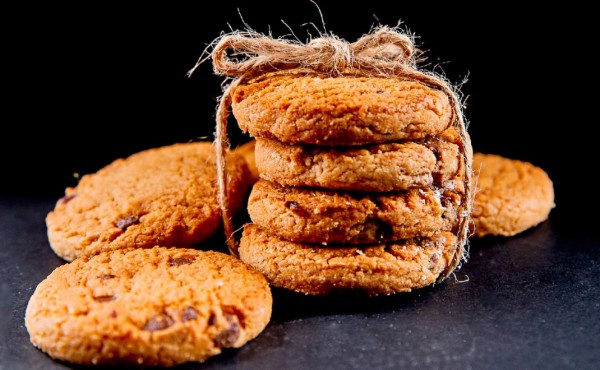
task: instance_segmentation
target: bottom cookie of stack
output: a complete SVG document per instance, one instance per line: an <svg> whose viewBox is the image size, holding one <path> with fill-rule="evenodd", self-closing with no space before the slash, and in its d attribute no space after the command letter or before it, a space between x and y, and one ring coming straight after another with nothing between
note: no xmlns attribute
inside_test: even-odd
<svg viewBox="0 0 600 370"><path fill-rule="evenodd" d="M364 246L332 246L326 247L316 244L307 244L290 242L269 234L254 224L247 224L244 229L239 250L240 259L264 274L272 285L307 294L323 295L342 290L362 290L371 295L387 294L406 292L435 283L438 278L451 263L457 247L457 237L449 232L442 232L430 238L420 238L384 244Z"/></svg>

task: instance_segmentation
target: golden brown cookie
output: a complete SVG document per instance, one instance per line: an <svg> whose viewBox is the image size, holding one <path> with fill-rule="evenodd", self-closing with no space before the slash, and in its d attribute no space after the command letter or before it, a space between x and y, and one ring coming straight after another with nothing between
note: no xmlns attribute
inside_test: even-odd
<svg viewBox="0 0 600 370"><path fill-rule="evenodd" d="M459 196L447 197L442 192L429 189L412 189L403 192L382 194L344 193L307 188L298 188L286 187L264 180L259 180L254 186L248 202L248 212L253 222L270 233L288 241L325 244L332 243L358 244L387 242L418 237L431 237L442 231L455 231L458 224L457 203L461 201Z"/></svg>
<svg viewBox="0 0 600 370"><path fill-rule="evenodd" d="M301 244L287 241L268 234L254 224L248 224L244 228L239 251L241 260L254 267L266 276L270 283L276 286L307 294L322 295L338 290L352 289L365 291L372 295L406 292L434 283L451 262L456 250L456 237L451 233L443 232L432 238L362 247L325 247L313 244Z"/></svg>
<svg viewBox="0 0 600 370"><path fill-rule="evenodd" d="M285 144L275 140L258 138L256 146L256 162L261 178L277 182L283 185L320 187L330 189L353 190L383 192L436 185L440 185L454 177L458 171L460 159L459 148L456 144L435 138L429 138L423 142L407 142L369 145L358 148L348 147L327 148L310 146Z"/></svg>
<svg viewBox="0 0 600 370"><path fill-rule="evenodd" d="M221 352L222 348L238 348L258 335L265 327L270 319L272 299L268 283L262 275L233 257L217 252L205 252L196 250L155 247L150 249L115 250L90 257L84 257L58 268L39 284L29 302L26 312L25 322L33 344L56 359L83 364L101 364L172 365L193 361L202 361Z"/></svg>
<svg viewBox="0 0 600 370"><path fill-rule="evenodd" d="M255 154L255 150L256 140L251 141L246 143L238 147L234 151L234 153L238 154L244 157L248 166L250 175L248 179L250 184L254 184L259 178L259 172L256 165Z"/></svg>
<svg viewBox="0 0 600 370"><path fill-rule="evenodd" d="M84 176L76 187L66 189L66 196L58 201L55 208L46 218L50 243L55 252L64 259L71 260L84 255L92 255L108 250L133 247L144 248L160 245L187 247L209 238L220 226L221 214L217 199L215 152L211 143L192 143L175 145L144 151L133 155L126 159L119 159L94 174ZM229 197L232 209L240 209L247 189L248 168L243 158L236 154L231 154L228 161L229 185Z"/></svg>
<svg viewBox="0 0 600 370"><path fill-rule="evenodd" d="M443 92L429 88L417 82L391 78L346 76L336 77L304 72L289 71L269 73L236 87L232 97L232 111L241 129L256 137L271 138L287 143L303 143L323 145L353 145L422 138L442 132L451 125L451 108L447 97Z"/></svg>
<svg viewBox="0 0 600 370"><path fill-rule="evenodd" d="M509 159L496 155L475 153L473 157L473 166L477 187L472 214L472 219L475 225L474 236L496 235L511 236L517 234L546 220L551 210L554 206L554 192L552 182L544 170L527 162Z"/></svg>

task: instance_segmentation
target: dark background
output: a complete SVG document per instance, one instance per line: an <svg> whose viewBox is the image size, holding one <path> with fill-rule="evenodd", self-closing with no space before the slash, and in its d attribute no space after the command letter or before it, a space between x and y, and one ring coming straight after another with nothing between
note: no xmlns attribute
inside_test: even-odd
<svg viewBox="0 0 600 370"><path fill-rule="evenodd" d="M319 14L311 1L222 1L211 3L211 11L200 3L116 5L26 6L18 11L5 13L6 18L18 20L5 36L10 50L5 60L14 65L3 72L9 84L6 108L14 114L5 119L1 141L3 177L0 194L59 196L65 187L77 184L73 175L93 172L115 159L147 148L212 136L214 129L214 110L222 79L213 75L210 61L201 66L191 79L185 76L209 42L231 26L236 29L243 27L237 8L249 25L261 32L272 30L274 35L290 34L282 19L302 38L315 30L302 24L313 22L321 28ZM585 8L546 7L528 10L507 2L468 6L453 3L368 1L358 8L341 1L320 1L328 30L352 42L378 23L396 25L400 19L406 27L417 34L420 47L428 52L429 69L438 64L453 82L457 83L469 76L461 91L468 97L466 111L475 150L531 161L547 170L555 183L558 204L557 213L578 211L577 202L567 201L572 192L578 192L589 163L596 157L593 136L584 129L592 126L593 94L582 93L576 86L589 86L593 83L575 74L586 69L586 48L579 46L580 39L589 35L582 17L589 13ZM232 130L235 146L238 129L234 126Z"/></svg>

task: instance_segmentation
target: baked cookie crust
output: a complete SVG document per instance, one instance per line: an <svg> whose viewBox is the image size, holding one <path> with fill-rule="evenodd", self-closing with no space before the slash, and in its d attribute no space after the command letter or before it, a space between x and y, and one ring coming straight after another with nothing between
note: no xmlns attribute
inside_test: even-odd
<svg viewBox="0 0 600 370"><path fill-rule="evenodd" d="M25 322L33 344L56 359L82 364L125 364L170 366L191 361L202 361L221 352L222 348L238 348L259 334L267 324L271 316L272 299L269 285L263 276L237 259L221 253L186 249L156 247L149 249L114 250L91 257L84 257L59 267L39 284L29 302L26 312Z"/></svg>
<svg viewBox="0 0 600 370"><path fill-rule="evenodd" d="M473 167L477 186L473 206L472 217L475 227L474 236L481 237L488 235L512 236L537 225L547 219L551 210L554 206L554 195L553 184L545 171L527 162L509 159L496 155L489 154L475 153L473 157Z"/></svg>
<svg viewBox="0 0 600 370"><path fill-rule="evenodd" d="M139 152L125 159L119 159L94 174L84 176L76 187L66 189L66 195L56 203L55 209L48 214L46 220L50 245L58 255L69 261L82 256L98 254L103 251L124 248L146 248L158 245L188 247L207 239L217 231L221 223L221 213L217 200L216 169L214 148L212 143L201 143L179 144ZM229 198L232 209L236 210L242 206L248 186L249 171L243 157L232 153L228 156Z"/></svg>
<svg viewBox="0 0 600 370"><path fill-rule="evenodd" d="M288 241L325 244L332 243L363 244L376 243L419 237L431 237L442 231L454 231L458 225L457 207L461 199L460 195L432 189L415 189L389 194L344 193L317 189L285 187L265 180L260 180L254 186L248 202L248 211L253 222L270 233Z"/></svg>
<svg viewBox="0 0 600 370"><path fill-rule="evenodd" d="M285 144L275 140L258 138L256 142L256 164L261 178L290 186L307 186L331 189L378 192L387 192L418 187L423 188L441 184L455 176L460 166L461 158L457 144L437 138L430 138L416 142L410 142L379 144L356 147L342 147L326 148L311 146Z"/></svg>
<svg viewBox="0 0 600 370"><path fill-rule="evenodd" d="M417 82L392 78L347 76L336 77L296 71L269 73L236 87L232 95L232 111L241 129L256 137L271 138L287 143L303 143L321 145L355 145L417 139L442 132L450 126L452 114L449 100L443 92L429 88Z"/></svg>

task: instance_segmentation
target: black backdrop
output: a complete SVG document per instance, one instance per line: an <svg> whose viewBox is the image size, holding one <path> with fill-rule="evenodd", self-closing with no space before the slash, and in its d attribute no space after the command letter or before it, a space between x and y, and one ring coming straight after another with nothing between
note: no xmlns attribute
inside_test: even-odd
<svg viewBox="0 0 600 370"><path fill-rule="evenodd" d="M280 20L285 20L302 39L311 28L302 24L313 22L320 27L320 18L314 4L305 0L280 2L250 1L212 2L210 10L200 4L120 5L28 6L3 14L16 22L6 35L6 60L13 66L3 71L7 86L6 112L1 147L3 175L1 195L60 196L65 186L76 184L74 173L84 174L94 171L113 160L147 148L206 137L212 139L216 98L220 93L220 78L213 75L210 63L203 64L191 79L185 76L207 44L224 30L243 27L238 12L238 7L246 22L259 31L281 35L290 33ZM582 208L572 194L582 195L581 184L587 183L586 172L596 158L592 135L581 129L595 123L586 117L594 108L590 97L573 86L580 79L564 72L564 68L585 68L586 52L573 45L584 33L565 27L565 22L579 22L571 10L551 7L529 10L505 3L468 6L447 2L441 3L370 0L358 8L339 1L319 1L329 30L348 40L354 40L379 21L393 26L400 20L419 37L420 47L428 51L430 67L440 63L447 76L456 83L469 76L462 90L468 97L467 114L475 150L494 153L530 161L546 169L555 181L558 207L554 217L569 218L572 212L581 208L590 209L596 197L587 197ZM241 141L235 127L233 143ZM584 9L579 9L579 16L588 12Z"/></svg>

